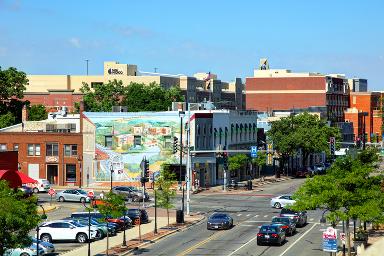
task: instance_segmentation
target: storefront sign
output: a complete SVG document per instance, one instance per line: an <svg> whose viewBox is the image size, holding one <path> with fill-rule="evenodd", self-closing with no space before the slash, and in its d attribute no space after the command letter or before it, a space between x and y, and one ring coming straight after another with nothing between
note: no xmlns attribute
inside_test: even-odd
<svg viewBox="0 0 384 256"><path fill-rule="evenodd" d="M111 68L109 69L108 70L108 74L111 75L122 75L123 73L124 72L120 70L115 68Z"/></svg>

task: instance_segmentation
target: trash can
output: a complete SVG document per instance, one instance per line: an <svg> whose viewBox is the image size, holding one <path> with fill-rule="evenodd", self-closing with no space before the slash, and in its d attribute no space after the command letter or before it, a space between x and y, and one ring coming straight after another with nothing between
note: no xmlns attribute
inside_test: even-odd
<svg viewBox="0 0 384 256"><path fill-rule="evenodd" d="M248 190L252 190L253 189L252 186L252 181L250 180L247 182Z"/></svg>
<svg viewBox="0 0 384 256"><path fill-rule="evenodd" d="M176 223L179 224L184 223L184 214L183 210L177 210L176 213Z"/></svg>

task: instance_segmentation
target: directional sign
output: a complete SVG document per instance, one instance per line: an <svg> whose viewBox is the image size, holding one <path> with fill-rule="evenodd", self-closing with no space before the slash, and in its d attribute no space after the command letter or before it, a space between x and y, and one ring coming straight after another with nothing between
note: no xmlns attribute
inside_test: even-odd
<svg viewBox="0 0 384 256"><path fill-rule="evenodd" d="M252 158L256 158L257 156L257 150L258 152L257 146L251 146L251 156Z"/></svg>
<svg viewBox="0 0 384 256"><path fill-rule="evenodd" d="M56 193L54 189L52 188L51 187L48 191L48 194L51 196L55 195Z"/></svg>
<svg viewBox="0 0 384 256"><path fill-rule="evenodd" d="M93 198L94 196L94 192L93 191L89 191L87 195L89 196L87 197Z"/></svg>
<svg viewBox="0 0 384 256"><path fill-rule="evenodd" d="M330 252L337 252L337 230L332 227L328 227L323 233L323 251Z"/></svg>
<svg viewBox="0 0 384 256"><path fill-rule="evenodd" d="M346 238L346 237L345 233L340 233L340 240L341 240L343 244L345 244Z"/></svg>

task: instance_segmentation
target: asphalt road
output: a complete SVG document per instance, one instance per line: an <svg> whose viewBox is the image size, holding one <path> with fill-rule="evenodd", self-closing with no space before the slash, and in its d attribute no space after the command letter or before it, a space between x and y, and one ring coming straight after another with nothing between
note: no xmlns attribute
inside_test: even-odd
<svg viewBox="0 0 384 256"><path fill-rule="evenodd" d="M184 231L174 234L146 247L140 249L132 254L137 255L175 255L179 256L188 255L261 255L265 256L270 255L286 256L307 255L325 255L321 250L321 234L319 222L321 215L321 211L308 211L308 224L304 227L297 229L297 233L291 237L287 237L287 242L281 246L257 246L256 236L259 226L265 223L269 223L272 217L278 215L281 211L270 207L270 198L276 195L294 192L297 188L305 180L296 179L287 181L265 185L262 191L257 191L243 192L239 194L228 193L224 194L220 192L205 195L201 194L193 195L191 202L191 211L209 214L216 211L229 213L234 219L235 226L232 229L223 231L211 231L206 229L206 220Z"/></svg>

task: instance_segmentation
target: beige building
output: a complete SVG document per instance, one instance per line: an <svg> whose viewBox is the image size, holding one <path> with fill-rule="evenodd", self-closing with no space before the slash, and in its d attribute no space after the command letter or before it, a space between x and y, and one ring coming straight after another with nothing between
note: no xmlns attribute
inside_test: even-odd
<svg viewBox="0 0 384 256"><path fill-rule="evenodd" d="M137 65L125 64L121 64L112 60L111 62L104 62L104 75L98 75L83 76L75 75L28 75L29 83L26 90L25 98L33 104L43 104L50 108L57 108L65 106L72 110L74 102L81 100L81 94L80 89L84 83L89 84L91 88L98 84L107 82L116 79L122 81L125 86L132 82L145 84L156 83L166 88L174 86L179 86L183 92L186 101L191 103L200 102L207 100L213 101L218 108L236 109L240 110L245 108L245 97L243 93L244 85L240 78L236 78L234 82L224 82L218 79L216 74L198 73L193 76L161 74L159 73L139 72Z"/></svg>

